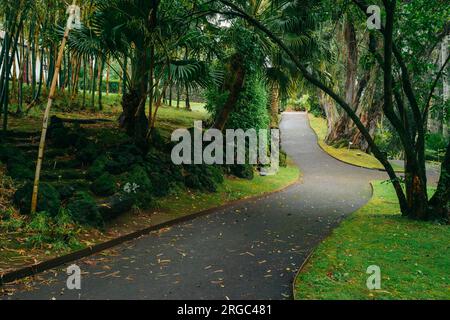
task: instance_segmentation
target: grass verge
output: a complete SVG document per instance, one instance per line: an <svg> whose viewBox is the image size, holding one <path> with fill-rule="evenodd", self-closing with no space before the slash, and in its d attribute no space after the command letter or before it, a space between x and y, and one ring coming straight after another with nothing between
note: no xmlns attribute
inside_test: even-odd
<svg viewBox="0 0 450 320"><path fill-rule="evenodd" d="M346 163L370 169L380 169L384 170L383 165L373 156L369 154L363 152L359 150L344 148L336 148L332 146L327 145L324 141L326 137L327 133L327 123L325 119L309 114L310 125L318 136L318 143L322 149L333 157L337 159ZM396 164L393 164L394 170L399 171L403 171L403 168Z"/></svg>
<svg viewBox="0 0 450 320"><path fill-rule="evenodd" d="M296 299L330 299L334 300L349 299L450 299L450 277L447 269L450 264L450 226L413 221L401 217L394 190L389 184L374 182L374 197L368 204L342 223L317 249L295 281L294 294ZM372 291L367 289L366 282L370 275L365 272L370 265L378 265L381 269L381 290Z"/></svg>
<svg viewBox="0 0 450 320"><path fill-rule="evenodd" d="M248 180L231 177L227 177L223 185L219 186L218 192L209 194L201 193L187 193L165 198L160 203L161 207L166 214L178 216L205 210L222 205L232 201L250 198L274 192L283 189L299 180L300 172L298 168L292 161L288 159L288 166L285 168L281 168L278 174L274 176L264 176L255 175L254 180Z"/></svg>

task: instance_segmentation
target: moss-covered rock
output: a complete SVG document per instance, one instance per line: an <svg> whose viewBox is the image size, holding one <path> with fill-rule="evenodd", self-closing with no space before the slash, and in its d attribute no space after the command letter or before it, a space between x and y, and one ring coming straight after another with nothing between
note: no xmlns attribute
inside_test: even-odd
<svg viewBox="0 0 450 320"><path fill-rule="evenodd" d="M84 164L89 164L93 163L100 154L102 152L100 146L90 141L82 148L83 149L78 150L76 155L77 159L83 163Z"/></svg>
<svg viewBox="0 0 450 320"><path fill-rule="evenodd" d="M108 161L108 157L106 156L99 156L89 168L87 171L87 177L92 181L97 179L101 176L106 172L106 165Z"/></svg>
<svg viewBox="0 0 450 320"><path fill-rule="evenodd" d="M103 173L99 178L95 180L91 186L91 190L95 195L100 196L110 196L114 194L117 190L116 180L115 177L108 173Z"/></svg>
<svg viewBox="0 0 450 320"><path fill-rule="evenodd" d="M170 192L171 187L171 183L174 184L176 183L172 180L172 181L166 176L157 172L154 172L150 174L150 179L153 185L156 186L153 190L152 193L154 196L161 197L167 196Z"/></svg>
<svg viewBox="0 0 450 320"><path fill-rule="evenodd" d="M64 127L64 123L62 119L55 115L52 115L50 119L50 123L48 129L48 133L51 134L53 130Z"/></svg>
<svg viewBox="0 0 450 320"><path fill-rule="evenodd" d="M61 204L60 196L58 192L51 184L47 183L40 183L39 188L37 208L37 212L45 212L52 216L56 216L58 214ZM14 202L20 211L21 214L26 215L30 214L31 210L31 202L33 187L33 183L29 182L17 190L14 196Z"/></svg>
<svg viewBox="0 0 450 320"><path fill-rule="evenodd" d="M203 185L199 177L195 175L191 174L190 174L185 177L185 185L189 188L200 190L204 189Z"/></svg>
<svg viewBox="0 0 450 320"><path fill-rule="evenodd" d="M54 184L55 188L57 189L60 196L61 200L66 200L72 197L75 193L78 187L67 183L61 183L59 184Z"/></svg>
<svg viewBox="0 0 450 320"><path fill-rule="evenodd" d="M123 145L110 152L110 160L106 162L106 170L112 174L121 174L130 170L130 168L134 165L143 163L143 158L140 150L134 145Z"/></svg>
<svg viewBox="0 0 450 320"><path fill-rule="evenodd" d="M102 201L99 206L99 210L105 221L113 219L120 215L125 213L132 209L132 208L135 203L135 199L128 194L122 192L114 195Z"/></svg>
<svg viewBox="0 0 450 320"><path fill-rule="evenodd" d="M2 145L4 146L0 146L0 161L7 164L20 164L27 167L31 168L32 164L32 160L31 162L24 153L24 152L17 148L13 146L8 146Z"/></svg>
<svg viewBox="0 0 450 320"><path fill-rule="evenodd" d="M153 128L150 138L150 143L152 147L162 151L168 152L172 149L172 145L170 140L169 140L163 136L159 129L155 128L154 130Z"/></svg>
<svg viewBox="0 0 450 320"><path fill-rule="evenodd" d="M156 186L153 191L154 195L159 197L168 195L174 187L175 188L185 185L185 178L183 175L183 167L174 165L171 159L169 151L165 152L161 151L152 146L152 147L144 159L144 167L153 185Z"/></svg>
<svg viewBox="0 0 450 320"><path fill-rule="evenodd" d="M123 175L121 183L122 187L122 191L130 195L134 198L135 204L141 208L150 208L153 204L153 196L154 188L152 183L148 176L146 171L143 167L139 165L135 165L129 172Z"/></svg>
<svg viewBox="0 0 450 320"><path fill-rule="evenodd" d="M20 163L15 163L11 161L8 163L7 170L7 174L12 178L16 180L33 180L34 176L34 171L27 166L24 165Z"/></svg>
<svg viewBox="0 0 450 320"><path fill-rule="evenodd" d="M67 209L72 219L76 222L83 225L87 225L96 227L100 227L104 226L104 220L93 197L89 193L85 192L76 192L74 196L68 201L67 205Z"/></svg>
<svg viewBox="0 0 450 320"><path fill-rule="evenodd" d="M70 146L74 143L73 138L74 137L70 135L70 130L64 127L57 127L52 130L50 135L49 136L50 140L54 147L61 148L66 148Z"/></svg>
<svg viewBox="0 0 450 320"><path fill-rule="evenodd" d="M246 165L232 165L229 167L230 171L231 174L239 178L250 180L254 179L254 168L253 166L249 164L244 164Z"/></svg>

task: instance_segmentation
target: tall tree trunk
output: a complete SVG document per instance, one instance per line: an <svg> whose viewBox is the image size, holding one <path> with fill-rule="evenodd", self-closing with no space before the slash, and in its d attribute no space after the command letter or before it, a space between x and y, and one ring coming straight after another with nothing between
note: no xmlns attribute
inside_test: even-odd
<svg viewBox="0 0 450 320"><path fill-rule="evenodd" d="M128 58L127 54L125 54L124 59L122 74L122 78L121 76L122 82L122 94L125 95L127 91L127 85L128 67Z"/></svg>
<svg viewBox="0 0 450 320"><path fill-rule="evenodd" d="M151 44L150 51L150 64L149 85L149 117L148 115L150 127L151 126L153 113L153 107L154 103L156 88L154 76L154 69L155 65L154 61L155 57L155 46Z"/></svg>
<svg viewBox="0 0 450 320"><path fill-rule="evenodd" d="M271 98L270 107L271 124L271 128L278 128L279 126L279 120L278 116L279 112L279 105L280 101L279 96L279 87L278 83L273 83L272 86Z"/></svg>
<svg viewBox="0 0 450 320"><path fill-rule="evenodd" d="M448 138L450 134L449 129L449 120L446 118L448 117L446 107L446 102L449 100L450 96L450 91L449 78L447 73L444 73L443 78L443 95L444 105L442 119L443 123L442 127L443 131L443 135ZM444 39L441 46L441 66L444 66L446 61L448 58L448 49L450 36L448 34Z"/></svg>
<svg viewBox="0 0 450 320"><path fill-rule="evenodd" d="M185 106L188 111L191 111L190 97L189 94L189 87L187 83L186 84L185 86L186 94ZM185 52L185 60L188 60L189 56L189 51L187 46L186 45Z"/></svg>
<svg viewBox="0 0 450 320"><path fill-rule="evenodd" d="M440 179L438 185L437 190L433 196L430 201L430 214L432 218L437 218L444 219L450 222L450 143L447 147L446 154L443 163L442 163Z"/></svg>
<svg viewBox="0 0 450 320"><path fill-rule="evenodd" d="M98 64L98 57L95 57L95 59L93 61L92 77L91 82L91 90L92 88L91 95L91 106L92 110L95 110L95 97L97 86L96 84L97 82Z"/></svg>
<svg viewBox="0 0 450 320"><path fill-rule="evenodd" d="M190 96L189 91L189 87L186 83L185 89L186 91L186 95L185 106L186 110L191 111L192 109L191 110Z"/></svg>
<svg viewBox="0 0 450 320"><path fill-rule="evenodd" d="M87 66L86 57L83 57L83 97L82 108L85 109L86 105L86 100L87 82Z"/></svg>
<svg viewBox="0 0 450 320"><path fill-rule="evenodd" d="M99 110L101 111L103 110L102 97L103 76L103 72L105 64L105 60L104 57L102 57L98 74L98 80L99 78L98 85L98 98Z"/></svg>
<svg viewBox="0 0 450 320"><path fill-rule="evenodd" d="M409 159L407 154L405 162L405 176L406 196L408 204L409 210L408 217L413 219L424 220L428 220L428 194L427 190L426 183L422 178L420 171L417 165L417 160L413 159Z"/></svg>
<svg viewBox="0 0 450 320"><path fill-rule="evenodd" d="M353 108L353 110L356 110L357 82L358 56L357 40L355 27L349 17L347 17L344 28L344 38L346 45L346 72L345 95L345 102ZM327 144L332 144L340 142L343 140L349 140L350 136L350 128L352 123L349 117L346 113L343 113L330 130L326 140Z"/></svg>
<svg viewBox="0 0 450 320"><path fill-rule="evenodd" d="M110 88L109 89L110 75L110 62L108 57L107 65L106 80L106 96L109 96Z"/></svg>
<svg viewBox="0 0 450 320"><path fill-rule="evenodd" d="M378 86L377 86L379 77L378 77L380 69L376 66L371 70L367 71L363 79L359 82L357 96L356 96L357 114L373 138L379 121L382 115L382 111L383 101L375 97ZM353 145L363 151L368 153L371 151L368 143L359 130L354 126L353 122L350 123L351 129L349 139Z"/></svg>

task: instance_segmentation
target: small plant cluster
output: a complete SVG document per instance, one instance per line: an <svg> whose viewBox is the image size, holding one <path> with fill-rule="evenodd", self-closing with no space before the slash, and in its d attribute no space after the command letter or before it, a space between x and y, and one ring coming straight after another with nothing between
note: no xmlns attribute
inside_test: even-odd
<svg viewBox="0 0 450 320"><path fill-rule="evenodd" d="M6 169L4 165L0 162L0 212L4 213L6 212L10 212L12 209L12 198L16 190L12 178L6 175Z"/></svg>
<svg viewBox="0 0 450 320"><path fill-rule="evenodd" d="M323 108L321 106L317 96L308 94L304 94L296 98L292 98L287 101L287 109L293 111L306 111L312 114L317 117L323 117L325 116Z"/></svg>
<svg viewBox="0 0 450 320"><path fill-rule="evenodd" d="M55 217L46 212L40 212L28 217L22 216L15 213L2 214L0 218L0 228L6 233L14 233L21 236L15 239L23 239L23 243L25 247L30 248L60 251L66 251L72 249L78 249L82 247L81 243L77 240L77 236L82 230L80 226L73 222L70 215L67 210L61 209Z"/></svg>

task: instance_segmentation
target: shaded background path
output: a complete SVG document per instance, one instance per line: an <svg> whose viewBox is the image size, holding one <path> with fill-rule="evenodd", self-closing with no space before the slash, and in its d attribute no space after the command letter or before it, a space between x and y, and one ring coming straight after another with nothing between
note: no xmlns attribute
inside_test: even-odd
<svg viewBox="0 0 450 320"><path fill-rule="evenodd" d="M370 180L387 178L384 173L346 165L330 157L318 147L315 134L309 126L306 113L285 113L281 124L283 148L300 167L304 175L303 181L279 193L254 201L243 202L229 208L124 244L105 254L96 255L76 262L83 270L82 291L70 291L66 289L66 276L64 271L46 273L41 276L51 284L37 284L37 290L15 294L12 299L214 299L292 299L291 285L296 272L313 248L345 217L365 204L371 197Z"/></svg>

